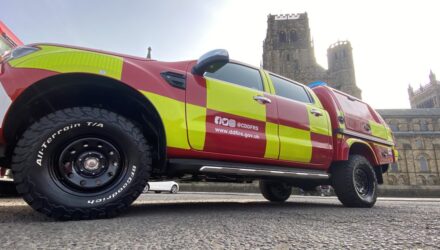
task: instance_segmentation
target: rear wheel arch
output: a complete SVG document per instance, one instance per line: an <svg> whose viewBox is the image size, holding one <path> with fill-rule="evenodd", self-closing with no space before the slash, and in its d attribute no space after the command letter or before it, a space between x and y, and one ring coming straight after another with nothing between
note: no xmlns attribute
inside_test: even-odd
<svg viewBox="0 0 440 250"><path fill-rule="evenodd" d="M29 87L14 101L9 110L5 119L4 128L4 134L8 144L6 152L7 159L11 159L13 150L17 142L27 127L44 116L57 110L71 107L86 106L104 108L123 115L134 122L138 124L146 138L153 143L155 148L153 154L153 173L163 171L166 165L166 136L164 126L159 114L154 106L148 99L137 90L122 82L111 78L91 74L77 73L68 73L54 76L38 81Z"/></svg>
<svg viewBox="0 0 440 250"><path fill-rule="evenodd" d="M382 167L380 166L376 156L373 149L370 145L365 142L361 141L357 141L353 143L352 143L350 147L349 154L347 158L353 155L358 155L362 156L368 160L373 168L376 175L377 180L379 184L383 184L383 174Z"/></svg>
<svg viewBox="0 0 440 250"><path fill-rule="evenodd" d="M372 166L376 166L379 165L373 149L368 143L361 141L358 141L354 142L350 145L349 154L347 157L347 159L349 155L360 155L364 157L369 161Z"/></svg>

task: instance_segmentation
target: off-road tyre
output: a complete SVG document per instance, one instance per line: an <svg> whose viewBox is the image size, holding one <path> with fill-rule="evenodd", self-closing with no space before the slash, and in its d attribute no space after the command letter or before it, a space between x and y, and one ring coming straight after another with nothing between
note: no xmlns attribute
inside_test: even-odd
<svg viewBox="0 0 440 250"><path fill-rule="evenodd" d="M374 171L369 161L365 157L358 155L351 155L347 161L339 162L331 167L331 175L332 185L338 198L343 205L349 207L373 207L377 199L377 179Z"/></svg>
<svg viewBox="0 0 440 250"><path fill-rule="evenodd" d="M263 196L268 200L272 202L284 202L289 198L292 193L292 186L289 185L285 183L277 181L274 181L260 180L259 184L260 190Z"/></svg>
<svg viewBox="0 0 440 250"><path fill-rule="evenodd" d="M107 110L87 107L78 107L60 110L43 117L28 128L19 140L15 148L11 166L17 190L32 208L52 218L64 220L93 219L114 217L126 209L142 192L150 176L152 160L151 155L151 148L139 128L133 123L122 116Z"/></svg>

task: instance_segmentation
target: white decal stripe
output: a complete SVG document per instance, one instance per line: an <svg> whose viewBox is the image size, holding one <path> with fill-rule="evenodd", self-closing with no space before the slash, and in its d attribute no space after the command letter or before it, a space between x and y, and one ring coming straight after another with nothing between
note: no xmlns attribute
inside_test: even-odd
<svg viewBox="0 0 440 250"><path fill-rule="evenodd" d="M6 91L4 88L2 83L0 81L0 126L1 128L3 123L7 110L8 112L9 106L10 106L12 102L11 99L6 92Z"/></svg>

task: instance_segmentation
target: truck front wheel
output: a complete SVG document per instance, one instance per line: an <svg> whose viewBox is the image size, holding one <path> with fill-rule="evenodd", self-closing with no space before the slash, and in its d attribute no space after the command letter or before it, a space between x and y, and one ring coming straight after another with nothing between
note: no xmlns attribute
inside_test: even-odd
<svg viewBox="0 0 440 250"><path fill-rule="evenodd" d="M286 183L274 181L260 180L259 185L262 195L268 200L272 202L283 202L287 200L290 196L292 192L292 187Z"/></svg>
<svg viewBox="0 0 440 250"><path fill-rule="evenodd" d="M42 118L27 129L19 141L14 151L12 166L13 174L17 189L27 203L36 210L49 216L59 219L89 219L111 217L116 215L128 207L142 192L148 180L151 169L151 149L142 133L132 122L117 114L103 109L83 107L71 108L57 111Z"/></svg>
<svg viewBox="0 0 440 250"><path fill-rule="evenodd" d="M351 155L347 161L337 163L333 166L331 171L332 185L338 198L342 203L344 205L348 207L373 207L377 199L377 179L373 169L369 161L361 155Z"/></svg>

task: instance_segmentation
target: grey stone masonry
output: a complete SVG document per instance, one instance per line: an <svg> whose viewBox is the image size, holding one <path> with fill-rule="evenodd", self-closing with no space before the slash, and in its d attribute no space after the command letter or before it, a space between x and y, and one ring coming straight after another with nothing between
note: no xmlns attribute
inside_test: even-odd
<svg viewBox="0 0 440 250"><path fill-rule="evenodd" d="M330 46L327 51L329 70L325 69L316 62L307 13L299 13L301 14L277 15L269 15L267 22L267 33L263 48L263 68L272 72L283 76L306 84L315 81L326 81L330 86L357 97L361 99L361 90L357 87L356 83L351 43L348 41L340 41Z"/></svg>

